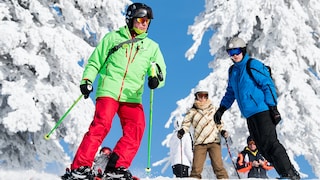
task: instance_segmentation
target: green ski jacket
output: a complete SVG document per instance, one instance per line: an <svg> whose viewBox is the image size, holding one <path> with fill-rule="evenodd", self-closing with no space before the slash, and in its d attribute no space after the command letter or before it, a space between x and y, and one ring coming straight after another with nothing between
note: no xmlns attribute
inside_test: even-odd
<svg viewBox="0 0 320 180"><path fill-rule="evenodd" d="M163 81L159 81L159 85L158 88L164 86L166 77L166 67L163 56L157 43L147 37L147 33L139 34L136 38L142 39L136 42L125 44L116 51L110 55L108 59L106 59L109 51L114 47L123 42L132 39L130 32L126 25L118 30L106 34L90 56L84 70L81 82L83 85L88 79L93 83L99 73L98 85L96 93L96 98L101 97L110 97L120 102L142 103L142 97L146 76L151 76L152 70L152 63L157 63L161 70L163 77Z"/></svg>

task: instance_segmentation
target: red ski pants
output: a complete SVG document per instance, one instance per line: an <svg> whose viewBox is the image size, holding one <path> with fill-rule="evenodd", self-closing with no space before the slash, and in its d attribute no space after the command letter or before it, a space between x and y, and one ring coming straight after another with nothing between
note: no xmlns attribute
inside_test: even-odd
<svg viewBox="0 0 320 180"><path fill-rule="evenodd" d="M101 97L96 99L96 106L94 118L89 128L88 132L86 132L74 158L73 162L71 165L71 169L75 169L81 166L89 166L91 167L98 149L109 132L110 131L113 119L116 113L118 114L122 128L122 137L118 141L115 146L113 150L119 157L116 163L116 167L122 166L126 168L129 167L139 148L143 135L145 127L145 117L143 108L142 104L136 103L128 103L115 101L114 99L107 97Z"/></svg>

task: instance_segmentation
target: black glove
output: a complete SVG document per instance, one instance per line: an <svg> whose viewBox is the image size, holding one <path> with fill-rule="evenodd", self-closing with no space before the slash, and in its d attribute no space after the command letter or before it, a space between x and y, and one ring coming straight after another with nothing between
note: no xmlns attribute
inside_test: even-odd
<svg viewBox="0 0 320 180"><path fill-rule="evenodd" d="M281 116L277 108L277 106L269 106L270 113L272 120L273 124L276 125L281 121Z"/></svg>
<svg viewBox="0 0 320 180"><path fill-rule="evenodd" d="M220 133L222 137L226 138L228 138L224 136L228 134L225 134L228 132L225 130L221 130L221 132Z"/></svg>
<svg viewBox="0 0 320 180"><path fill-rule="evenodd" d="M148 85L150 89L154 89L158 87L159 83L159 81L157 77L153 77L149 76L148 79Z"/></svg>
<svg viewBox="0 0 320 180"><path fill-rule="evenodd" d="M215 123L219 125L220 123L221 125L221 118L223 114L227 109L226 107L222 106L220 106L214 115L214 119Z"/></svg>
<svg viewBox="0 0 320 180"><path fill-rule="evenodd" d="M177 133L177 136L180 140L182 138L185 133L184 129L180 129Z"/></svg>
<svg viewBox="0 0 320 180"><path fill-rule="evenodd" d="M89 95L93 90L93 88L91 84L93 84L88 80L84 83L86 84L81 84L80 87L81 92L84 96L85 100L86 99L90 96Z"/></svg>

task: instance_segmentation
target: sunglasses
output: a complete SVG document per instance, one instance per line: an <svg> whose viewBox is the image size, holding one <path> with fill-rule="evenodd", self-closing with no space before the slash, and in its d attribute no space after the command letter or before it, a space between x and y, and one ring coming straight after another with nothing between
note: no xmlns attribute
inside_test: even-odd
<svg viewBox="0 0 320 180"><path fill-rule="evenodd" d="M197 93L197 97L198 99L203 98L208 98L208 94L201 93Z"/></svg>
<svg viewBox="0 0 320 180"><path fill-rule="evenodd" d="M231 49L227 50L227 51L229 55L230 56L239 55L241 52L242 54L242 52L241 48L233 48L235 49Z"/></svg>
<svg viewBox="0 0 320 180"><path fill-rule="evenodd" d="M146 17L142 17L140 18L136 18L136 21L139 23L145 23L145 21L148 25L150 21L151 20Z"/></svg>

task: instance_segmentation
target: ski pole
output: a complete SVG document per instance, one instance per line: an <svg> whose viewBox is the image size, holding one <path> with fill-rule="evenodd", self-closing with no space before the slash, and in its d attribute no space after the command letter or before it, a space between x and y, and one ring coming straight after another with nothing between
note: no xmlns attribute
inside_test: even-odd
<svg viewBox="0 0 320 180"><path fill-rule="evenodd" d="M151 171L150 165L151 153L151 144L152 128L152 113L153 99L153 95L154 91L152 88L150 91L150 105L149 118L149 122L148 139L148 155L147 168L145 169L147 173L150 173Z"/></svg>
<svg viewBox="0 0 320 180"><path fill-rule="evenodd" d="M152 129L152 124L153 108L153 103L154 89L150 89L150 102L149 117L149 121L148 138L148 153L147 168L145 170L148 175L151 171L150 165L151 155L151 145ZM151 76L154 77L155 75L155 63L152 63L151 66Z"/></svg>
<svg viewBox="0 0 320 180"><path fill-rule="evenodd" d="M81 94L71 106L63 115L57 122L54 127L50 130L50 132L45 135L44 138L47 140L49 140L50 136L54 131L61 123L71 110L79 101L83 96L83 94Z"/></svg>
<svg viewBox="0 0 320 180"><path fill-rule="evenodd" d="M232 156L230 150L230 148L228 142L227 137L224 137L225 139L228 152L229 155L233 165L238 178L239 179L241 179L236 167L236 166L233 160L232 161Z"/></svg>
<svg viewBox="0 0 320 180"><path fill-rule="evenodd" d="M182 147L183 149L182 144L182 137L180 140L180 151L181 155L180 153L181 157L181 177L183 177L183 154Z"/></svg>

